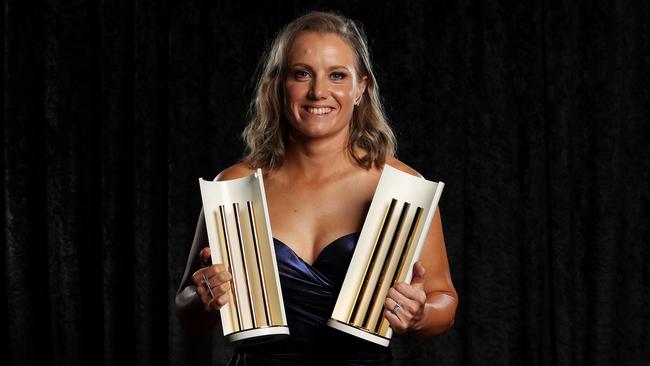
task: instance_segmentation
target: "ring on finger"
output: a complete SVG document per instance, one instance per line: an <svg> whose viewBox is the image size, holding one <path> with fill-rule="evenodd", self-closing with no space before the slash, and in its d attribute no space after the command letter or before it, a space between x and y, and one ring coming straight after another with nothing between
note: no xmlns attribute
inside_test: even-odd
<svg viewBox="0 0 650 366"><path fill-rule="evenodd" d="M402 305L398 302L397 301L395 305L391 310L390 308L391 313L393 313L397 318L401 320L401 319L397 313L402 307Z"/></svg>
<svg viewBox="0 0 650 366"><path fill-rule="evenodd" d="M209 292L211 298L214 298L214 294L211 287L208 279L204 272L203 274L203 281L207 288Z"/></svg>
<svg viewBox="0 0 650 366"><path fill-rule="evenodd" d="M397 313L402 307L402 305L398 302L396 302L396 303L392 310L390 311L393 312L396 316L397 314Z"/></svg>

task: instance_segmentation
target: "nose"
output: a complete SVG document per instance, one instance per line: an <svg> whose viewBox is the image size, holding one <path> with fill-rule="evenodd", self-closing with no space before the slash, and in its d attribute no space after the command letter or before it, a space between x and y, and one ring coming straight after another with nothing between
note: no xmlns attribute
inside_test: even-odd
<svg viewBox="0 0 650 366"><path fill-rule="evenodd" d="M327 83L321 80L321 78L313 78L309 92L309 97L313 99L326 99L329 91Z"/></svg>

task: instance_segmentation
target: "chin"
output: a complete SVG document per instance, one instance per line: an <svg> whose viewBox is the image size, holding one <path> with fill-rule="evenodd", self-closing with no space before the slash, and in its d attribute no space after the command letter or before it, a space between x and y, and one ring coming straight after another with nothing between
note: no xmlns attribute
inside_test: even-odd
<svg viewBox="0 0 650 366"><path fill-rule="evenodd" d="M309 122L300 122L303 124L297 126L292 123L291 128L297 136L306 138L311 139L320 139L329 137L334 136L340 133L344 128L335 128L332 126L308 126Z"/></svg>
<svg viewBox="0 0 650 366"><path fill-rule="evenodd" d="M338 115L325 119L318 117L306 116L299 112L296 117L294 113L294 119L288 123L293 131L298 136L311 139L320 139L338 135L342 132L347 130L349 124L342 124Z"/></svg>
<svg viewBox="0 0 650 366"><path fill-rule="evenodd" d="M302 130L297 130L298 134L303 137L311 139L318 139L325 138L332 135L332 133L328 131L318 130L311 130L300 129Z"/></svg>

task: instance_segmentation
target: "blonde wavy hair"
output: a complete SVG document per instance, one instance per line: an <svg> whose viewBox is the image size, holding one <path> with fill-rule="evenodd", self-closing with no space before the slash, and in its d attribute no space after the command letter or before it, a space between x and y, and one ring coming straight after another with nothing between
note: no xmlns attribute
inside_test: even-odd
<svg viewBox="0 0 650 366"><path fill-rule="evenodd" d="M358 164L367 169L373 166L383 166L387 158L395 156L396 146L395 137L386 119L376 79L372 68L367 40L361 25L340 15L326 12L310 12L294 20L280 31L263 58L253 100L251 102L248 114L248 122L242 136L247 145L244 161L252 167L272 170L283 164L288 124L283 113L283 93L287 67L287 55L293 43L301 33L313 31L336 34L349 45L355 54L357 62L357 73L360 77L367 76L367 87L358 106L354 108L349 130L348 151ZM366 152L361 156L357 151L357 146Z"/></svg>

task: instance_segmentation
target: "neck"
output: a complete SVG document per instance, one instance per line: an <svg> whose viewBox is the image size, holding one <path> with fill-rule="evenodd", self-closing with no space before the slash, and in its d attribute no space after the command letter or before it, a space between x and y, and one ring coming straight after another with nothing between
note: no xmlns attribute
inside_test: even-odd
<svg viewBox="0 0 650 366"><path fill-rule="evenodd" d="M316 139L310 139L293 136L290 137L285 151L285 162L282 168L293 177L313 181L323 180L348 168L353 164L353 160L349 153L347 148L348 140L348 133L346 132L330 138Z"/></svg>

